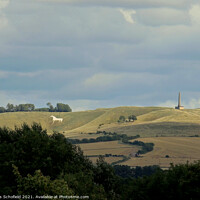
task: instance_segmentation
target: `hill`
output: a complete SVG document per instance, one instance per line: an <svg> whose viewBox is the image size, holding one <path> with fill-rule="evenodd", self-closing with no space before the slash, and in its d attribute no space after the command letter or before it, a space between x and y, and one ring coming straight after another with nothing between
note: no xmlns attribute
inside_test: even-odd
<svg viewBox="0 0 200 200"><path fill-rule="evenodd" d="M62 113L54 112L25 112L3 113L0 114L0 127L5 126L13 129L15 125L19 126L25 122L30 125L34 122L37 122L41 124L43 128L47 129L48 133L53 133L53 131L57 131L62 133L69 137L78 137L87 136L87 134L79 134L82 133L95 132L98 130L102 130L120 133L124 133L128 135L134 135L139 134L143 137L160 136L185 136L200 135L200 109L194 109L176 110L172 108L160 107L118 107L114 108L105 108L93 110L77 112L60 112ZM128 116L133 114L137 116L138 121L132 122L118 123L118 118L122 115L128 118ZM63 118L63 123L56 122L52 125L52 120L50 117L52 114L57 117Z"/></svg>

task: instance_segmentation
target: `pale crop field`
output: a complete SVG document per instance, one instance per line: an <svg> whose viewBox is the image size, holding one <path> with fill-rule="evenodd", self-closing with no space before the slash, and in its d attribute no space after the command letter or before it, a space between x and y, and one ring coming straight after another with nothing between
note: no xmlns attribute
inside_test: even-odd
<svg viewBox="0 0 200 200"><path fill-rule="evenodd" d="M153 138L143 138L139 139L140 141L147 142L151 142L155 144L154 149L153 151L146 154L141 155L141 157L135 158L137 157L133 157L129 160L125 162L124 162L120 164L128 165L133 167L137 166L158 165L159 165L163 168L167 168L171 165L169 164L172 163L177 164L186 163L187 161L192 162L199 160L200 160L200 138L194 137L157 137ZM169 154L169 158L164 157Z"/></svg>
<svg viewBox="0 0 200 200"><path fill-rule="evenodd" d="M103 142L91 143L81 144L77 145L80 146L83 151L84 155L89 156L93 155L94 156L96 155L96 157L90 157L88 158L94 163L96 163L96 159L97 160L99 155L111 154L114 155L125 155L123 156L135 155L136 152L140 149L141 149L140 147L136 146L129 145L120 143L119 141L112 141L110 142ZM110 164L112 163L123 159L123 157L105 157L105 161L109 163Z"/></svg>
<svg viewBox="0 0 200 200"><path fill-rule="evenodd" d="M140 148L136 146L133 146L119 143L119 141L112 141L110 142L103 142L91 143L81 144L77 145L80 146L84 153L84 155L102 155L109 154L118 155L122 155L129 156L129 154L133 154L137 152Z"/></svg>

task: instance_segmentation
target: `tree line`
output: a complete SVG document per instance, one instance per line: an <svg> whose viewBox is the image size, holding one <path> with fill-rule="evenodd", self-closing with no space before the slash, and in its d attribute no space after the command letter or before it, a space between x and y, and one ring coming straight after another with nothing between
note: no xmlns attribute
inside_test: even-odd
<svg viewBox="0 0 200 200"><path fill-rule="evenodd" d="M130 167L118 166L113 167L107 163L100 156L95 165L88 159L83 154L80 148L70 143L62 134L56 133L48 135L46 130L43 130L41 126L37 124L30 126L25 124L20 127L13 130L6 128L0 128L0 195L32 195L32 199L35 199L36 195L48 195L89 196L89 199L94 200L156 200L191 199L196 200L200 199L199 181L200 179L200 161L192 164L171 165L170 170L162 170L154 168L145 169L141 168L131 169Z"/></svg>
<svg viewBox="0 0 200 200"><path fill-rule="evenodd" d="M21 111L26 112L36 111L49 112L72 112L72 110L68 104L58 103L57 103L56 107L52 107L54 106L49 102L47 104L48 107L42 108L35 108L35 105L33 104L22 104L16 105L9 103L7 104L6 108L2 107L0 107L0 113L9 112L17 112Z"/></svg>
<svg viewBox="0 0 200 200"><path fill-rule="evenodd" d="M138 155L140 154L144 154L153 150L154 146L154 144L152 143L143 143L145 142L134 140L136 141L131 142L126 139L123 139L122 142L126 144L133 145L141 146L142 148L140 151L139 149L137 153Z"/></svg>
<svg viewBox="0 0 200 200"><path fill-rule="evenodd" d="M114 165L113 167L116 175L117 175L124 178L137 178L147 176L149 176L153 174L158 171L162 171L162 170L159 166L155 165L151 166L145 166L143 167L137 166L134 168L131 167L126 165Z"/></svg>
<svg viewBox="0 0 200 200"><path fill-rule="evenodd" d="M84 138L80 140L81 139L66 139L73 144L91 143L102 142L111 141L115 141L120 140L125 144L141 146L142 148L142 149L137 151L136 155L143 154L144 154L153 150L154 146L154 144L152 143L145 143L141 141L137 141L137 140L132 142L128 141L131 140L136 139L140 137L140 135L132 136L128 136L125 134L117 134L116 132L112 133L112 132L101 131L97 131L96 134L102 134L105 136L101 136L96 138ZM93 133L88 133L91 134L95 134Z"/></svg>
<svg viewBox="0 0 200 200"><path fill-rule="evenodd" d="M118 134L114 132L114 133L103 131L97 131L96 135L97 134L101 134L100 133L104 134L104 136L102 136L95 138L84 138L80 140L78 139L66 139L73 144L91 143L101 142L112 141L122 140L122 142L125 141L132 140L130 139L135 139L140 137L140 135L132 136L128 136L125 134ZM89 133L92 134L94 133Z"/></svg>

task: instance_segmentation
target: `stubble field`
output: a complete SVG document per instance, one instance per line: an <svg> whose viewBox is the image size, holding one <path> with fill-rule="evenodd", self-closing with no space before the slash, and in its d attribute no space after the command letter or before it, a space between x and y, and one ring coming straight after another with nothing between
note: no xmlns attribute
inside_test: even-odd
<svg viewBox="0 0 200 200"><path fill-rule="evenodd" d="M133 155L140 149L140 147L123 144L118 141L112 141L110 142L101 142L95 143L81 144L77 145L80 146L86 156L95 156L93 157L89 157L93 162L97 162L95 161L97 160L99 155L111 154L114 155L120 155L129 156L130 154ZM105 158L105 161L109 163L115 162L123 159L121 158L123 157L109 157Z"/></svg>
<svg viewBox="0 0 200 200"><path fill-rule="evenodd" d="M193 162L199 160L200 160L200 138L190 137L157 137L153 138L142 138L138 140L145 142L151 142L155 144L154 149L153 151L146 154L142 155L142 157L137 158L133 157L129 160L120 164L128 165L133 167L138 166L155 165L159 165L163 168L168 168L170 165L170 163L177 164L186 163L187 161L189 162ZM170 156L168 157L170 158L166 158L166 155Z"/></svg>

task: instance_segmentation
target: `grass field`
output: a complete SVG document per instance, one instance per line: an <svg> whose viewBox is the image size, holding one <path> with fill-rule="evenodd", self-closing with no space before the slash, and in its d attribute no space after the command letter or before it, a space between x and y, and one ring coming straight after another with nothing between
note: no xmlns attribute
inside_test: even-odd
<svg viewBox="0 0 200 200"><path fill-rule="evenodd" d="M5 113L1 113L0 116L0 126L6 126L10 128L14 128L14 125L19 126L25 122L26 123L30 125L34 122L40 123L41 124L43 128L47 129L50 134L54 131L58 131L63 133L63 132L72 130L82 126L90 122L101 115L106 112L106 109L97 109L99 110L90 111L78 112L65 113L65 112L61 113L53 112L55 113L45 112L23 112ZM56 122L52 125L52 120L50 117L51 115L55 115L54 116L63 118L63 123Z"/></svg>
<svg viewBox="0 0 200 200"><path fill-rule="evenodd" d="M196 160L200 160L200 138L182 137L154 137L152 138L143 138L139 139L140 141L147 142L151 142L155 144L154 149L153 151L143 155L142 156L137 158L133 157L129 160L121 164L132 166L132 167L137 166L155 165L159 165L163 168L166 168L170 166L170 163L178 164L182 163L186 163L187 161L192 162ZM164 157L169 154L169 158Z"/></svg>
<svg viewBox="0 0 200 200"><path fill-rule="evenodd" d="M111 154L116 155L121 155L128 156L132 155L128 161L121 163L121 165L128 165L133 167L137 166L158 165L164 168L168 168L171 163L177 164L189 162L193 162L200 159L200 138L192 137L152 137L150 138L141 138L137 140L147 143L149 142L154 143L154 150L148 153L140 155L140 157L136 157L132 156L140 149L136 146L133 146L119 143L118 141L83 144L79 145L83 151L86 156L96 155L96 157L89 158L94 162L95 162L99 155ZM121 158L116 158L111 157L104 159L109 163L111 163L123 159ZM168 154L169 158L166 157Z"/></svg>
<svg viewBox="0 0 200 200"><path fill-rule="evenodd" d="M186 136L199 135L200 137L200 109L187 110L177 110L169 108L165 108L167 109L161 109L143 114L137 116L138 120L134 122L127 123L123 123L119 124L119 123L106 124L99 129L102 130L109 131L111 132L124 133L128 135L134 135L138 134L142 137L168 136Z"/></svg>
<svg viewBox="0 0 200 200"><path fill-rule="evenodd" d="M116 155L121 155L128 156L131 154L135 154L140 148L136 146L134 146L123 144L117 141L112 141L110 142L103 142L93 143L81 144L77 145L80 146L84 153L84 155L89 156L93 155L94 156L96 155L96 157L91 157L90 158L93 162L97 159L99 155L111 154ZM120 157L109 157L104 159L109 163L111 163L123 159Z"/></svg>
<svg viewBox="0 0 200 200"><path fill-rule="evenodd" d="M65 113L34 112L26 112L4 113L0 113L0 126L7 126L13 129L15 125L19 126L25 122L31 124L34 122L38 122L50 133L57 131L63 133L68 137L82 137L83 135L79 133L95 132L98 130L103 130L120 133L124 133L130 135L134 135L139 134L143 137L160 136L172 136L177 135L181 136L194 135L200 135L200 109L184 110L176 110L172 108L156 107L119 107L113 108L100 109L88 111ZM128 116L133 114L137 116L138 120L134 122L122 123L117 123L119 116L123 115L127 118ZM55 122L53 125L50 117L52 114L57 117L63 117L63 123ZM87 137L87 133L85 136Z"/></svg>
<svg viewBox="0 0 200 200"><path fill-rule="evenodd" d="M142 137L147 137L166 136L192 136L196 135L200 136L200 124L193 123L173 122L161 122L155 123L157 122L149 123L144 123L138 124L134 123L118 125L114 126L115 125L108 125L101 129L106 131L111 132L123 133L129 135L135 135L139 134Z"/></svg>
<svg viewBox="0 0 200 200"><path fill-rule="evenodd" d="M112 141L110 142L103 142L93 143L79 144L79 145L84 152L85 155L101 155L108 154L123 155L127 156L131 153L135 153L137 152L139 148L134 146L124 144L120 143L117 141Z"/></svg>

